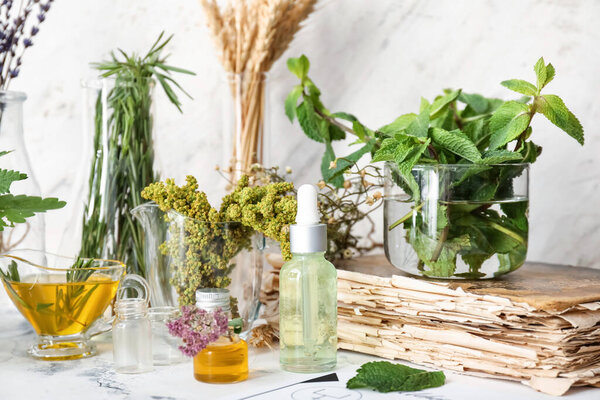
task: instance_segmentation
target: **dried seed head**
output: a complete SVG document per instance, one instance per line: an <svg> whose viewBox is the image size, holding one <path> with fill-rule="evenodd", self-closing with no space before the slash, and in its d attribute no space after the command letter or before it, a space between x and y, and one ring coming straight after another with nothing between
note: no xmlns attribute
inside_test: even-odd
<svg viewBox="0 0 600 400"><path fill-rule="evenodd" d="M380 191L376 191L373 195L373 198L376 200L378 200L382 198L383 197Z"/></svg>
<svg viewBox="0 0 600 400"><path fill-rule="evenodd" d="M373 197L369 196L368 196L365 202L366 202L366 204L370 206L374 204L375 201Z"/></svg>
<svg viewBox="0 0 600 400"><path fill-rule="evenodd" d="M327 222L327 223L331 225L335 223L336 221L336 220L333 216L329 218Z"/></svg>
<svg viewBox="0 0 600 400"><path fill-rule="evenodd" d="M343 251L342 255L344 259L349 259L353 257L353 252L352 250L347 248Z"/></svg>
<svg viewBox="0 0 600 400"><path fill-rule="evenodd" d="M335 161L331 161L329 167L329 169L333 169L337 167L337 160L333 160Z"/></svg>
<svg viewBox="0 0 600 400"><path fill-rule="evenodd" d="M317 184L318 188L320 189L324 189L326 187L326 183L322 180L320 180Z"/></svg>
<svg viewBox="0 0 600 400"><path fill-rule="evenodd" d="M286 174L291 174L292 172L292 168L290 166L286 166L285 170Z"/></svg>
<svg viewBox="0 0 600 400"><path fill-rule="evenodd" d="M348 180L346 180L345 182L344 180L343 187L346 189L350 189L352 187L352 183Z"/></svg>

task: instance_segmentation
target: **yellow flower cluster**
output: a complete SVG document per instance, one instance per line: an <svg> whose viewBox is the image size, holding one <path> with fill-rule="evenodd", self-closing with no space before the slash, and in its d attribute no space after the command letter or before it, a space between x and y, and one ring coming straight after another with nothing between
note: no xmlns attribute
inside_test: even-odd
<svg viewBox="0 0 600 400"><path fill-rule="evenodd" d="M251 238L255 231L280 242L284 258L291 258L289 247L289 224L293 222L296 212L296 201L294 197L286 194L293 190L293 184L285 182L271 183L264 186L249 187L249 180L247 176L242 176L233 192L224 197L219 211L212 207L208 201L205 193L199 191L196 179L192 176L187 176L185 185L178 187L173 179L152 183L142 191L142 197L156 202L161 210L167 213L171 238L160 246L163 254L170 255L172 262L171 282L178 292L180 305L194 304L195 289L203 287L227 287L230 283L229 274L234 266L233 258L243 250L251 248Z"/></svg>

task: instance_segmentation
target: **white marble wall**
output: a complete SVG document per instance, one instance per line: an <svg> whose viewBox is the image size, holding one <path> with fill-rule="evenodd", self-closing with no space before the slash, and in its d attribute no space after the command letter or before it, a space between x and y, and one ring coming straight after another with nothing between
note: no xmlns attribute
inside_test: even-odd
<svg viewBox="0 0 600 400"><path fill-rule="evenodd" d="M498 82L513 77L533 79L532 66L541 54L556 66L557 76L549 89L565 98L586 129L586 144L583 148L540 117L534 121L535 141L544 146L544 154L533 168L531 190L531 234L529 259L600 267L600 136L595 125L600 118L598 95L600 87L600 0L377 0L322 1L305 28L298 36L283 58L306 53L312 62L311 76L323 90L325 102L333 109L356 113L369 125L377 127L418 106L420 96L431 98L443 87L458 87L495 96L511 96ZM194 70L199 75L179 79L195 99L184 101L183 116L174 110L163 95L159 95L158 160L163 176L181 179L188 173L195 174L216 201L220 179L211 167L221 162L221 104L217 101L221 69L204 25L204 18L197 0L60 0L55 2L34 46L26 55L20 76L11 88L26 91L29 97L26 106L26 137L44 194L68 198L79 164L81 135L80 122L81 112L79 79L91 73L87 63L104 58L115 47L143 52L162 29L176 35L169 49L173 64ZM294 82L281 59L272 70L270 92L273 161L294 167L296 183L316 182L322 148L304 138L298 126L291 126L282 112L283 99ZM48 215L48 248L56 249L69 214L66 210Z"/></svg>

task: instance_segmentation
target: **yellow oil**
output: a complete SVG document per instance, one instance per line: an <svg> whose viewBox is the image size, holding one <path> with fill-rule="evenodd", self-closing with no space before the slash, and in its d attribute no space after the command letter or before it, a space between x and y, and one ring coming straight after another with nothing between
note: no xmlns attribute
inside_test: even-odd
<svg viewBox="0 0 600 400"><path fill-rule="evenodd" d="M194 357L194 376L196 380L208 383L231 383L246 380L248 376L248 348L247 343L236 336L222 336L217 341L212 343Z"/></svg>
<svg viewBox="0 0 600 400"><path fill-rule="evenodd" d="M60 336L76 334L80 333L90 326L104 311L112 300L116 292L119 281L112 280L109 276L101 274L95 274L91 276L84 282L65 282L65 275L34 275L22 277L21 282L4 282L11 299L22 314L31 324L36 332L40 335Z"/></svg>

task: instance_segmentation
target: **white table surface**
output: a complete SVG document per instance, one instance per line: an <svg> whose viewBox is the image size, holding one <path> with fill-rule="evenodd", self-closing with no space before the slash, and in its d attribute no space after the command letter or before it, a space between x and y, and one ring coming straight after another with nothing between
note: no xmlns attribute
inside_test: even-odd
<svg viewBox="0 0 600 400"><path fill-rule="evenodd" d="M197 382L193 377L192 361L188 360L178 365L156 367L152 372L135 375L116 374L112 368L112 348L109 335L102 335L95 339L99 352L98 356L80 360L53 362L34 360L27 355L26 350L35 338L35 334L2 290L0 296L0 400L55 399L115 400L125 399L181 400L190 399L239 399L288 385L294 386L250 398L254 400L265 399L314 399L327 400L380 399L481 400L483 395L485 400L546 399L556 398L535 391L522 384L494 379L484 379L446 372L447 382L443 387L418 392L381 394L366 390L345 390L345 383L362 363L380 358L339 350L337 371L340 383L335 382L292 385L324 374L295 374L282 371L278 366L278 350L251 350L249 357L250 373L248 380L240 383L228 385L214 385ZM588 388L574 388L564 398L571 400L600 399L600 389Z"/></svg>

